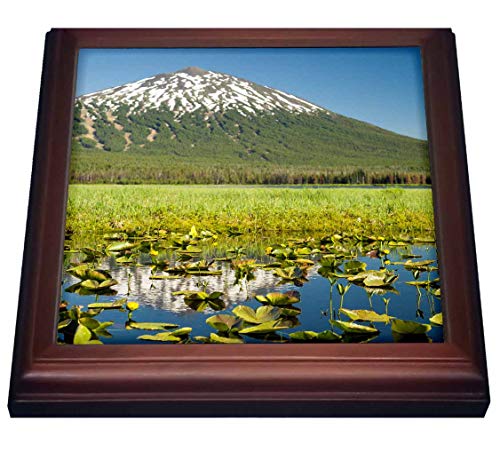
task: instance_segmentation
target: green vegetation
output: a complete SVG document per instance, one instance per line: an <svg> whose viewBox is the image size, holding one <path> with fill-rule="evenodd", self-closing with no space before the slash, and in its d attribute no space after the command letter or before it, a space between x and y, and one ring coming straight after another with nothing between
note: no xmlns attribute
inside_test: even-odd
<svg viewBox="0 0 500 452"><path fill-rule="evenodd" d="M66 228L76 234L99 234L112 230L146 233L159 230L182 231L190 228L193 223L202 229L259 234L316 234L348 231L353 234L420 237L433 238L434 231L431 189L404 189L396 188L382 189L342 188L293 188L220 186L116 185L70 185Z"/></svg>
<svg viewBox="0 0 500 452"><path fill-rule="evenodd" d="M359 166L337 166L315 165L314 160L308 165L297 165L289 166L270 163L250 162L241 161L229 164L217 163L216 158L212 162L194 158L184 159L167 154L152 154L139 149L122 152L108 152L92 148L84 137L74 141L70 173L71 183L106 184L200 184L271 185L286 184L290 185L315 184L431 184L430 175L425 171L410 171L400 166L374 167L365 171Z"/></svg>
<svg viewBox="0 0 500 452"><path fill-rule="evenodd" d="M81 103L77 102L74 109L74 119L73 123L72 136L74 137L78 137L78 136L87 134L87 129L83 123L83 121L81 117Z"/></svg>
<svg viewBox="0 0 500 452"><path fill-rule="evenodd" d="M363 122L332 113L294 114L279 111L274 114L258 114L246 117L234 111L222 113L197 112L177 118L166 107L155 110L130 113L125 104L113 112L114 118L112 123L104 105L88 109L94 129L94 147L81 140L89 132L81 120L81 103L77 102L75 109L71 170L71 181L76 183L179 184L282 184L381 183L385 184L402 183L422 184L430 182L430 175L427 142L400 135Z"/></svg>
<svg viewBox="0 0 500 452"><path fill-rule="evenodd" d="M80 305L71 306L63 301L60 306L57 337L58 342L78 345L103 343L103 339L111 339L115 321L95 318L110 311L124 313L113 316L138 341L153 341L167 343L217 343L238 344L253 340L264 342L368 342L377 338L383 328L390 328L394 341L431 341L427 334L434 328L441 328L443 323L442 314L435 309L435 300L440 298L438 278L431 278L431 273L437 271L433 259L421 260L391 261L387 256L397 248L409 251L417 239L401 237L396 243L388 237L359 235L354 232L288 240L266 247L266 260L238 259L230 249L224 258L207 261L202 258L203 250L219 240L225 241L235 232L228 231L220 236L214 231L199 230L193 225L189 232L147 234L130 236L125 233L106 235L94 249L83 248L66 252L74 256L71 261L65 260L65 271L79 281L71 286L65 285L64 292L91 297L86 310ZM167 321L137 321L141 308L140 304L127 298L118 298L112 301L98 302L99 295L116 296L118 292L112 288L120 284L108 270L102 269L102 264L111 259L122 267L138 266L150 268L150 280L171 279L187 281L191 278L199 278L197 286L204 290L172 290L172 296L181 297L192 315L181 319L196 319L193 315L217 314L199 318L211 328L207 336L191 335L197 323L179 328L180 324ZM333 299L333 291L329 291L329 311L320 313L329 319L330 330L292 330L301 325L302 310L317 307L318 299L305 300L299 290L265 292L261 294L253 293L250 289L256 271L271 273L286 280L275 285L288 284L300 288L307 284L315 284L316 276L327 279L331 288L336 284L340 297L338 304ZM408 275L422 283L417 288L417 321L399 318L389 313L389 298L383 297L387 294L401 295L395 285L401 276L408 280ZM230 268L234 270L235 286L245 279L246 303L235 306L225 291L209 290L210 278L220 278ZM366 293L370 309L343 309L344 298L352 285ZM366 257L382 256L379 270L367 269ZM429 305L428 324L421 309L421 290L425 291ZM384 298L385 313L376 311L372 299L376 295ZM141 334L137 331L160 331L155 334ZM359 302L357 294L349 302ZM321 266L316 275L316 262ZM131 289L129 276L128 285L129 294ZM245 267L245 272L237 272Z"/></svg>
<svg viewBox="0 0 500 452"><path fill-rule="evenodd" d="M114 126L104 122L99 122L95 124L95 135L100 143L102 143L104 151L112 151L117 152L118 149L122 150L125 146L126 142L123 134L118 131Z"/></svg>

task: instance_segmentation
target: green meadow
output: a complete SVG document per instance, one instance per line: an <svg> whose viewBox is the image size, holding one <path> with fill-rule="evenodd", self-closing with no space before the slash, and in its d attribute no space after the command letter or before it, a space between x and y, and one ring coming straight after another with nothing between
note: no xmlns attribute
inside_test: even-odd
<svg viewBox="0 0 500 452"><path fill-rule="evenodd" d="M432 195L430 189L379 188L297 187L278 187L191 185L70 185L67 212L67 230L79 234L94 234L119 230L140 233L151 233L157 230L176 232L186 231L193 225L200 229L223 231L233 229L241 233L269 233L298 235L330 233L373 234L396 237L403 236L433 238L434 234Z"/></svg>
<svg viewBox="0 0 500 452"><path fill-rule="evenodd" d="M429 188L384 188L321 186L127 185L84 185L69 186L62 298L59 313L57 341L66 344L158 343L175 344L205 343L224 344L308 342L439 342L443 341L440 285L434 236L432 194Z"/></svg>

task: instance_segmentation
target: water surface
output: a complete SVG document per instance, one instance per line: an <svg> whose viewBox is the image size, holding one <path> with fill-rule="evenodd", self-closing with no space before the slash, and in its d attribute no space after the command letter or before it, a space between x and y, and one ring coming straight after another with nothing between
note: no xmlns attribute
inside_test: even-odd
<svg viewBox="0 0 500 452"><path fill-rule="evenodd" d="M298 326L280 332L285 338L290 332L308 330L319 332L331 329L330 317L339 318L338 311L341 296L333 289L333 302L334 312L330 313L330 282L318 273L319 263L315 263L307 272L308 281L301 288L291 284L281 284L281 279L268 270L256 269L254 280L249 282L248 291L241 285L235 282L235 276L229 262L216 262L216 268L222 271L221 276L192 276L166 280L151 280L150 256L142 253L136 265L117 264L115 257L106 257L100 263L99 268L108 270L119 283L112 288L118 292L111 296L81 295L64 290L80 280L65 271L63 279L63 298L71 305L81 305L85 307L90 303L119 300L124 298L139 302L140 308L132 314L135 322L165 322L193 328L191 336L207 336L216 331L206 323L206 319L216 314L229 314L238 305L246 305L255 309L262 305L253 297L271 292L295 290L300 293L301 302L295 305L303 310L297 318ZM405 283L415 280L413 273L394 263L406 260L401 255L410 254L421 256L417 260L437 259L435 246L430 244L400 247L393 247L387 257L391 262L386 268L397 273L399 278L394 285L399 294L389 292L383 295L372 295L371 304L364 287L352 285L345 297L343 307L347 309L371 309L381 314L387 311L382 297L390 299L387 309L389 316L428 324L431 316L442 311L440 299L428 292ZM113 321L114 325L108 328L113 337L100 339L107 344L145 343L136 339L141 334L157 333L125 329L126 313L116 310L104 310L98 317L99 321ZM222 312L207 309L203 312L196 312L184 303L183 297L172 293L186 290L203 290L209 293L215 291L222 292L226 307ZM381 331L378 336L370 338L370 342L394 342L390 324L377 323L373 325ZM381 259L358 255L357 260L367 263L367 270L378 270L381 265ZM434 326L426 337L433 342L443 342L443 328ZM429 276L426 271L418 276L419 280L438 278L438 271L432 271ZM255 256L259 262L271 262L271 257L259 254ZM245 336L245 342L264 342L258 338ZM342 315L340 320L350 320ZM338 279L343 285L347 280ZM360 341L367 338L359 337Z"/></svg>

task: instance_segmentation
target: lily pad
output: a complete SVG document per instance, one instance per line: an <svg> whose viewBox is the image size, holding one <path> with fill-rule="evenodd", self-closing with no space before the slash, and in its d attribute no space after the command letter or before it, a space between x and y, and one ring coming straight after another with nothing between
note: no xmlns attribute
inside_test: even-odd
<svg viewBox="0 0 500 452"><path fill-rule="evenodd" d="M99 336L110 338L112 336L106 329L114 324L114 322L110 321L106 322L101 322L99 326L93 330L93 334L94 333Z"/></svg>
<svg viewBox="0 0 500 452"><path fill-rule="evenodd" d="M241 319L237 317L227 314L219 314L206 319L206 323L211 326L215 329L219 331L224 333L229 332L233 330L237 330L241 323Z"/></svg>
<svg viewBox="0 0 500 452"><path fill-rule="evenodd" d="M300 302L300 293L296 291L290 291L285 293L276 292L272 292L265 295L257 295L255 298L261 303L279 307L284 306L291 305Z"/></svg>
<svg viewBox="0 0 500 452"><path fill-rule="evenodd" d="M180 342L181 338L171 334L168 332L164 332L166 333L159 333L155 335L142 335L137 338L137 339L142 340L152 341L169 342Z"/></svg>
<svg viewBox="0 0 500 452"><path fill-rule="evenodd" d="M363 284L368 287L378 287L385 286L386 284L383 276L381 277L377 275L374 274L370 274L363 280Z"/></svg>
<svg viewBox="0 0 500 452"><path fill-rule="evenodd" d="M143 335L138 337L137 339L144 340L152 341L169 342L179 342L188 336L192 329L187 327L186 328L182 328L178 330L166 332L159 333L155 335Z"/></svg>
<svg viewBox="0 0 500 452"><path fill-rule="evenodd" d="M341 329L345 332L351 334L372 334L380 332L376 328L368 326L362 325L357 324L353 322L337 321L330 321L331 324Z"/></svg>
<svg viewBox="0 0 500 452"><path fill-rule="evenodd" d="M389 287L398 279L398 275L384 270L368 270L357 273L356 275L350 276L347 279L355 284L363 286L367 288L384 288Z"/></svg>
<svg viewBox="0 0 500 452"><path fill-rule="evenodd" d="M261 306L254 310L250 307L241 305L233 309L233 313L238 317L249 323L255 324L259 324L275 320L281 315L281 310L278 308L271 306L272 305Z"/></svg>
<svg viewBox="0 0 500 452"><path fill-rule="evenodd" d="M432 289L429 290L432 295L438 298L442 297L441 296L441 290L440 288L434 289L430 288Z"/></svg>
<svg viewBox="0 0 500 452"><path fill-rule="evenodd" d="M429 321L433 324L439 326L443 326L443 315L442 313L438 313L430 317Z"/></svg>
<svg viewBox="0 0 500 452"><path fill-rule="evenodd" d="M79 345L85 344L89 342L92 338L92 334L90 330L85 326L80 324L77 328L74 336L73 343Z"/></svg>
<svg viewBox="0 0 500 452"><path fill-rule="evenodd" d="M89 290L97 290L99 286L99 281L91 279L86 279L80 283L80 287L82 287Z"/></svg>
<svg viewBox="0 0 500 452"><path fill-rule="evenodd" d="M72 320L70 317L59 322L57 328L59 330L61 330L65 328L71 324Z"/></svg>
<svg viewBox="0 0 500 452"><path fill-rule="evenodd" d="M374 322L389 323L391 317L385 314L379 314L372 310L351 310L342 308L338 311L347 316L353 321Z"/></svg>
<svg viewBox="0 0 500 452"><path fill-rule="evenodd" d="M353 261L349 261L344 264L344 271L349 274L356 274L358 273L366 270L367 264L356 260L351 260Z"/></svg>
<svg viewBox="0 0 500 452"><path fill-rule="evenodd" d="M319 260L319 264L324 270L325 271L334 271L338 270L341 262L334 256L325 256Z"/></svg>
<svg viewBox="0 0 500 452"><path fill-rule="evenodd" d="M307 267L312 266L316 263L313 260L300 258L298 259L296 259L295 262L297 264L301 267Z"/></svg>
<svg viewBox="0 0 500 452"><path fill-rule="evenodd" d="M132 243L128 242L117 242L108 246L106 249L109 252L114 252L118 253L130 250L136 247L136 245Z"/></svg>
<svg viewBox="0 0 500 452"><path fill-rule="evenodd" d="M98 287L99 290L107 289L119 283L114 279L108 279L106 280L101 282Z"/></svg>
<svg viewBox="0 0 500 452"><path fill-rule="evenodd" d="M87 270L86 276L88 279L95 280L101 282L111 279L111 275L110 273L102 269L96 270L97 269Z"/></svg>
<svg viewBox="0 0 500 452"><path fill-rule="evenodd" d="M97 292L104 291L117 284L119 282L113 279L107 279L101 282L98 281L93 279L86 279L80 283L80 287L81 287L89 291L93 291Z"/></svg>
<svg viewBox="0 0 500 452"><path fill-rule="evenodd" d="M225 304L223 300L219 298L224 294L221 292L212 292L211 294L201 291L196 291L194 292L184 292L184 302L192 309L198 312L201 312L208 308L210 308L216 311L219 311L225 308ZM181 294L177 292L173 294Z"/></svg>
<svg viewBox="0 0 500 452"><path fill-rule="evenodd" d="M297 342L309 342L313 341L320 342L337 342L341 340L341 336L332 331L326 330L319 333L312 331L301 331L290 333L289 337L292 341Z"/></svg>
<svg viewBox="0 0 500 452"><path fill-rule="evenodd" d="M88 264L83 264L67 269L66 271L70 274L80 279L84 279L86 276L89 266Z"/></svg>
<svg viewBox="0 0 500 452"><path fill-rule="evenodd" d="M279 330L290 328L292 325L292 323L287 321L278 320L276 321L271 321L256 325L244 328L239 331L239 334L251 334L258 335L263 334L272 333Z"/></svg>
<svg viewBox="0 0 500 452"><path fill-rule="evenodd" d="M301 309L295 306L289 305L285 306L281 306L279 309L281 310L281 315L285 317L295 317L301 314Z"/></svg>
<svg viewBox="0 0 500 452"><path fill-rule="evenodd" d="M363 288L367 294L372 295L384 295L388 293L392 293L398 295L400 294L400 292L392 286L374 287L369 287L363 286Z"/></svg>
<svg viewBox="0 0 500 452"><path fill-rule="evenodd" d="M194 269L196 270L187 270L186 273L189 274L201 276L218 276L222 275L222 271L220 270L198 270Z"/></svg>
<svg viewBox="0 0 500 452"><path fill-rule="evenodd" d="M117 258L116 257L116 262L118 263L127 264L131 264L136 262L137 257L133 255L128 256L124 255Z"/></svg>
<svg viewBox="0 0 500 452"><path fill-rule="evenodd" d="M282 279L282 282L286 283L289 282L293 282L293 284L299 287L303 286L303 284L309 280L306 277L306 272L304 268L302 269L296 266L288 266L284 268L277 268L274 270L274 274ZM288 262L285 263L288 265Z"/></svg>
<svg viewBox="0 0 500 452"><path fill-rule="evenodd" d="M94 330L100 327L100 322L97 320L93 318L89 317L82 317L84 318L80 318L80 325L82 325L89 329L90 330Z"/></svg>
<svg viewBox="0 0 500 452"><path fill-rule="evenodd" d="M98 302L89 304L88 307L90 309L122 309L126 300L116 300L118 301L110 302Z"/></svg>
<svg viewBox="0 0 500 452"><path fill-rule="evenodd" d="M416 334L414 335L424 334L431 330L431 325L416 322L407 320L395 319L391 319L391 328L393 332L403 335L410 334Z"/></svg>
<svg viewBox="0 0 500 452"><path fill-rule="evenodd" d="M428 287L430 284L430 282L425 280L423 281L410 281L404 282L408 285L409 285L420 287Z"/></svg>
<svg viewBox="0 0 500 452"><path fill-rule="evenodd" d="M171 334L180 337L185 337L189 335L191 333L192 329L191 327L184 327L173 331L169 332Z"/></svg>
<svg viewBox="0 0 500 452"><path fill-rule="evenodd" d="M126 329L130 329L149 330L153 331L158 330L162 330L176 328L180 325L170 323L156 322L142 322L128 321L126 324Z"/></svg>
<svg viewBox="0 0 500 452"><path fill-rule="evenodd" d="M227 344L240 344L244 342L242 338L234 337L225 337L218 335L214 333L210 333L210 342L214 343Z"/></svg>
<svg viewBox="0 0 500 452"><path fill-rule="evenodd" d="M413 270L428 271L429 269L430 264L431 264L435 262L435 260L429 259L427 260L416 261L410 260L408 260L402 264L407 270Z"/></svg>

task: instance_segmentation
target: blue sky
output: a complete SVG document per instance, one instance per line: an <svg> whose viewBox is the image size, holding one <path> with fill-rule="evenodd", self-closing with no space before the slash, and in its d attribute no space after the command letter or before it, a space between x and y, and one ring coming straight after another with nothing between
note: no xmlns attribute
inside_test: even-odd
<svg viewBox="0 0 500 452"><path fill-rule="evenodd" d="M207 70L227 73L290 93L338 113L374 124L389 130L417 138L426 138L425 110L420 52L418 47L380 48L230 49L82 49L79 54L76 96L134 81L164 72L172 72L188 66L197 66Z"/></svg>

